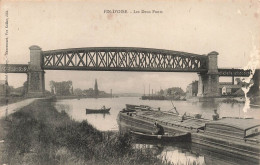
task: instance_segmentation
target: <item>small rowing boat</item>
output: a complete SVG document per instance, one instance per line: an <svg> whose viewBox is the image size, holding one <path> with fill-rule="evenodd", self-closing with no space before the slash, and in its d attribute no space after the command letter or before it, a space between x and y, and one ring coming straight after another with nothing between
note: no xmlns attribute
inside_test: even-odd
<svg viewBox="0 0 260 165"><path fill-rule="evenodd" d="M151 140L167 142L190 142L191 140L191 134L189 133L184 133L171 135L167 134L163 135L155 135L142 133L140 132L130 131L130 133L134 135L137 139L147 140Z"/></svg>
<svg viewBox="0 0 260 165"><path fill-rule="evenodd" d="M109 113L109 112L111 108L107 108L95 109L87 109L86 107L86 114L97 113Z"/></svg>

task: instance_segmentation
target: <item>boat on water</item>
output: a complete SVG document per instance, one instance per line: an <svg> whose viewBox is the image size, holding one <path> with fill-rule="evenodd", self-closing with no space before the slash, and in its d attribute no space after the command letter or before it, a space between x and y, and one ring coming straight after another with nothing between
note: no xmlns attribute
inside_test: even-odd
<svg viewBox="0 0 260 165"><path fill-rule="evenodd" d="M156 135L145 133L133 131L131 131L129 132L137 138L143 140L153 140L165 142L190 142L191 140L191 134L189 133L175 134L169 135L171 134L157 135Z"/></svg>
<svg viewBox="0 0 260 165"><path fill-rule="evenodd" d="M170 134L175 133L191 133L191 142L211 148L217 152L224 152L228 155L233 156L239 156L252 164L260 164L260 120L258 119L246 118L248 119L234 118L223 118L214 121L202 118L198 118L194 116L186 116L184 120L178 113L162 111L159 108L158 110L144 106L127 105L126 108L119 112L118 116L118 120L119 128L123 128L127 131L131 130L137 132L142 132L149 133L154 127L154 122L158 122L162 127L163 125L164 130Z"/></svg>
<svg viewBox="0 0 260 165"><path fill-rule="evenodd" d="M111 108L107 108L95 109L87 109L86 107L86 114L99 113L109 113L109 112Z"/></svg>

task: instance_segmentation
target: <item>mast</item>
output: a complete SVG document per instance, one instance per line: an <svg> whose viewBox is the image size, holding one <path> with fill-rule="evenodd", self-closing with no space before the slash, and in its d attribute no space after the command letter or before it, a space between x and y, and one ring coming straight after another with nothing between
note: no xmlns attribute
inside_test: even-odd
<svg viewBox="0 0 260 165"><path fill-rule="evenodd" d="M145 95L145 84L144 86L144 97Z"/></svg>
<svg viewBox="0 0 260 165"><path fill-rule="evenodd" d="M95 79L95 83L94 90L96 99L98 96L98 92L99 94L98 88L97 79Z"/></svg>
<svg viewBox="0 0 260 165"><path fill-rule="evenodd" d="M149 85L149 97L150 95L150 83Z"/></svg>

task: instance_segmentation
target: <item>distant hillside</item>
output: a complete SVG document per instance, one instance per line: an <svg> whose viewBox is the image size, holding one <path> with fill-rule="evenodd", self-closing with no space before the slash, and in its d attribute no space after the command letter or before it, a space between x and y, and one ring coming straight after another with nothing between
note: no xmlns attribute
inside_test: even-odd
<svg viewBox="0 0 260 165"><path fill-rule="evenodd" d="M121 97L140 97L143 95L139 93L116 93L118 94L113 94L113 95Z"/></svg>

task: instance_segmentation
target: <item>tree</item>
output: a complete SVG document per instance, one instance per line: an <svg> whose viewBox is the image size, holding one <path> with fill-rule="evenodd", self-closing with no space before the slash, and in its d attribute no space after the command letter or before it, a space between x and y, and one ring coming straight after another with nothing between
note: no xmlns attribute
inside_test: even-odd
<svg viewBox="0 0 260 165"><path fill-rule="evenodd" d="M173 95L174 95L177 96L175 95L180 96L185 95L185 92L179 87L173 87L172 90L173 91Z"/></svg>
<svg viewBox="0 0 260 165"><path fill-rule="evenodd" d="M28 88L28 81L25 81L23 84L23 89L22 94L23 96L27 94Z"/></svg>
<svg viewBox="0 0 260 165"><path fill-rule="evenodd" d="M159 91L159 95L162 95L160 96L164 95L164 91L162 89Z"/></svg>
<svg viewBox="0 0 260 165"><path fill-rule="evenodd" d="M71 95L72 93L72 81L64 81L60 82L50 81L51 92L54 94L59 95L68 96L66 95Z"/></svg>
<svg viewBox="0 0 260 165"><path fill-rule="evenodd" d="M168 88L167 91L167 95L172 96L180 96L185 95L185 92L179 87L171 87L173 88Z"/></svg>
<svg viewBox="0 0 260 165"><path fill-rule="evenodd" d="M237 83L237 85L241 85L242 82L240 78L236 78L235 80Z"/></svg>
<svg viewBox="0 0 260 165"><path fill-rule="evenodd" d="M171 88L168 88L167 91L167 95L171 95L172 93L172 92Z"/></svg>
<svg viewBox="0 0 260 165"><path fill-rule="evenodd" d="M51 93L54 94L55 94L55 90L54 92L55 88L55 82L51 80L49 83L51 89Z"/></svg>
<svg viewBox="0 0 260 165"><path fill-rule="evenodd" d="M76 88L74 91L74 95L79 96L80 96L84 93L83 92L80 88Z"/></svg>

